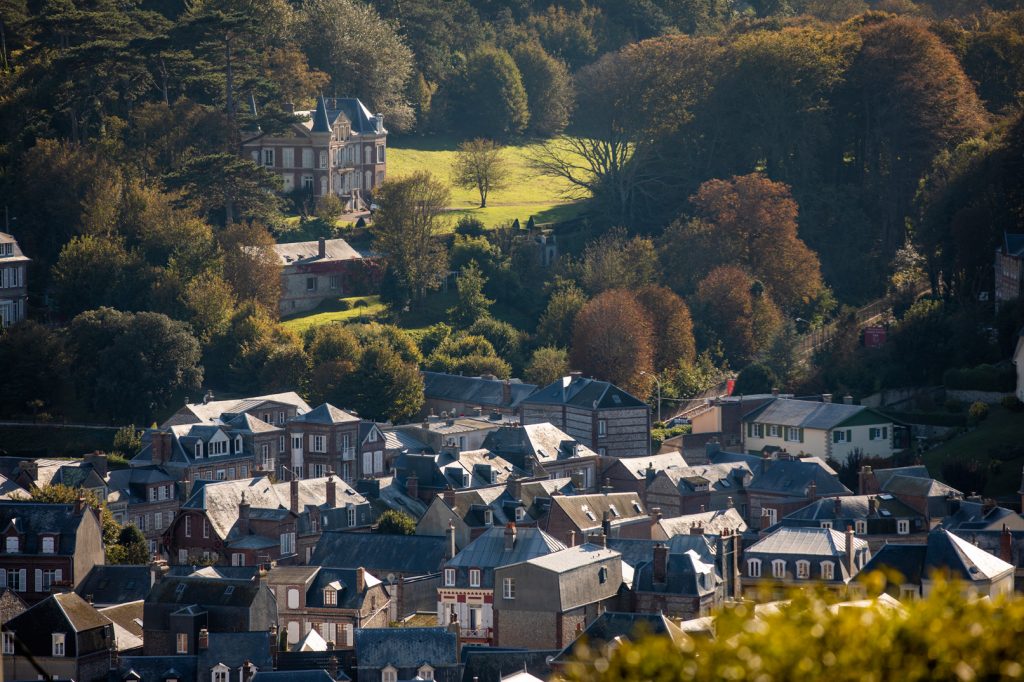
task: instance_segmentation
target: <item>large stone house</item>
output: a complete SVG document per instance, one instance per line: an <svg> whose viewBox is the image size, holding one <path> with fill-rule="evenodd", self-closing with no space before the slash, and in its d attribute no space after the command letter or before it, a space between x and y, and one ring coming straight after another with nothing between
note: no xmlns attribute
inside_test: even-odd
<svg viewBox="0 0 1024 682"><path fill-rule="evenodd" d="M374 188L383 182L385 175L386 132L381 114L373 115L357 98L326 98L321 95L314 111L295 111L299 116L308 116L307 120L295 123L284 133L273 135L257 130L249 131L242 142L242 153L281 178L284 193L299 189L319 198L331 194L338 196L349 210L361 210L369 205L368 199Z"/></svg>
<svg viewBox="0 0 1024 682"><path fill-rule="evenodd" d="M590 541L592 537L651 539L653 519L648 515L639 495L632 493L596 493L577 495L556 495L551 497L548 511L538 522L539 527L570 546Z"/></svg>
<svg viewBox="0 0 1024 682"><path fill-rule="evenodd" d="M46 598L54 587L75 587L86 575L93 565L105 563L101 525L97 512L89 507L81 499L75 504L57 504L30 502L0 502L0 535L4 536L0 556L0 586L14 590L29 605Z"/></svg>
<svg viewBox="0 0 1024 682"><path fill-rule="evenodd" d="M507 415L518 415L521 401L535 392L538 387L532 384L523 383L517 379L499 379L492 375L473 377L430 371L423 371L424 389L424 402L420 416L437 415L469 415L487 413L497 413Z"/></svg>
<svg viewBox="0 0 1024 682"><path fill-rule="evenodd" d="M747 548L743 556L743 582L744 594L753 598L780 599L792 588L808 584L820 585L845 594L847 586L872 557L868 542L854 537L853 529L847 529L845 533L829 528L797 528L783 527Z"/></svg>
<svg viewBox="0 0 1024 682"><path fill-rule="evenodd" d="M30 261L22 252L17 242L12 235L0 231L0 328L7 327L26 318L27 302L27 266Z"/></svg>
<svg viewBox="0 0 1024 682"><path fill-rule="evenodd" d="M552 478L571 478L580 492L596 492L600 467L599 456L586 445L549 423L520 426L505 426L489 434L483 443L483 447L506 459L518 468L535 477L544 476Z"/></svg>
<svg viewBox="0 0 1024 682"><path fill-rule="evenodd" d="M369 293L379 284L380 269L369 255L359 252L342 239L321 239L317 241L275 244L274 252L280 262L282 287L279 304L280 314L286 316L314 309L326 299Z"/></svg>
<svg viewBox="0 0 1024 682"><path fill-rule="evenodd" d="M550 423L600 455L623 457L645 456L650 454L651 409L646 403L608 382L584 378L578 373L564 377L541 389L520 403L523 424Z"/></svg>

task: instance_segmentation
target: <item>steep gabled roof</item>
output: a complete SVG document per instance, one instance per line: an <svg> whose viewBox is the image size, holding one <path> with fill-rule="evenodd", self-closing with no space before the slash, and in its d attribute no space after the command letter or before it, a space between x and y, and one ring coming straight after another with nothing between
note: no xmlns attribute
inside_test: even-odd
<svg viewBox="0 0 1024 682"><path fill-rule="evenodd" d="M164 577L154 585L144 601L148 604L180 604L182 608L194 605L204 608L218 606L247 607L253 605L262 586L253 580L238 580L222 578L169 576Z"/></svg>
<svg viewBox="0 0 1024 682"><path fill-rule="evenodd" d="M852 417L870 409L863 406L838 403L828 403L794 399L777 398L744 415L744 421L749 421L795 427L824 430L835 428ZM890 423L892 419L878 415L879 423Z"/></svg>
<svg viewBox="0 0 1024 682"><path fill-rule="evenodd" d="M560 379L543 388L524 400L522 404L543 404L570 405L586 409L612 408L617 409L632 407L641 408L649 407L644 402L612 384L610 382L584 378L579 375Z"/></svg>
<svg viewBox="0 0 1024 682"><path fill-rule="evenodd" d="M656 472L670 468L683 468L688 466L682 453L677 451L642 457L616 458L613 464L608 467L622 467L637 480L642 480L646 478L648 469L652 469Z"/></svg>
<svg viewBox="0 0 1024 682"><path fill-rule="evenodd" d="M834 529L820 528L800 528L782 527L754 544L745 551L748 556L756 554L777 555L819 556L825 558L843 558L846 552L846 535ZM858 538L853 538L855 552L868 547L867 542Z"/></svg>
<svg viewBox="0 0 1024 682"><path fill-rule="evenodd" d="M21 554L36 554L41 552L41 534L54 533L59 534L56 550L56 554L67 555L74 554L77 540L77 531L85 515L96 513L88 509L82 514L74 514L74 505L23 501L1 501L0 506L0 530L4 530L13 523L19 532L23 533L24 542L21 550Z"/></svg>
<svg viewBox="0 0 1024 682"><path fill-rule="evenodd" d="M32 606L3 625L5 630L26 630L35 629L50 632L60 631L66 627L76 632L82 632L110 625L112 621L100 613L91 605L73 592L53 594Z"/></svg>
<svg viewBox="0 0 1024 682"><path fill-rule="evenodd" d="M665 538L672 538L676 536L690 534L691 530L696 527L701 528L703 533L714 534L735 530L741 533L746 532L747 524L735 508L705 512L661 519L656 525L660 528Z"/></svg>
<svg viewBox="0 0 1024 682"><path fill-rule="evenodd" d="M927 545L887 544L863 567L862 573L866 575L875 570L895 571L902 576L904 582L916 584L935 575L971 582L988 581L998 579L1014 571L1014 566L1006 562L942 528L937 528L929 533Z"/></svg>
<svg viewBox="0 0 1024 682"><path fill-rule="evenodd" d="M512 550L505 550L505 534L507 529L503 527L493 527L471 542L444 565L448 567L458 567L493 568L521 562L567 548L564 544L540 529L531 527L517 528Z"/></svg>
<svg viewBox="0 0 1024 682"><path fill-rule="evenodd" d="M328 403L324 403L304 414L295 418L293 422L324 424L334 424L358 422L359 417L338 408Z"/></svg>
<svg viewBox="0 0 1024 682"><path fill-rule="evenodd" d="M457 635L443 627L427 627L425 628L359 628L355 630L354 644L358 663L357 668L375 670L391 665L397 668L417 668L426 663L436 668L458 665L457 653L458 641Z"/></svg>
<svg viewBox="0 0 1024 682"><path fill-rule="evenodd" d="M975 502L961 501L957 511L943 520L940 526L952 532L963 531L1000 531L1005 525L1009 531L1019 531L1024 530L1024 517L1013 510L1002 507Z"/></svg>
<svg viewBox="0 0 1024 682"><path fill-rule="evenodd" d="M216 401L212 400L205 403L187 404L164 423L162 428L172 425L192 423L219 423L223 414L234 416L244 411L250 410L264 403L270 402L294 406L300 415L310 410L310 406L294 391L274 394L269 394L241 399L220 400Z"/></svg>
<svg viewBox="0 0 1024 682"><path fill-rule="evenodd" d="M490 408L515 409L519 403L537 390L537 386L516 380L505 380L481 377L471 377L437 372L421 371L424 381L424 393L427 399L443 400Z"/></svg>
<svg viewBox="0 0 1024 682"><path fill-rule="evenodd" d="M575 526L585 532L601 528L605 512L609 513L609 520L613 526L624 523L637 522L649 518L638 493L625 492L623 493L604 493L567 496L560 495L552 497L552 510L558 506Z"/></svg>
<svg viewBox="0 0 1024 682"><path fill-rule="evenodd" d="M130 565L95 565L74 590L77 594L99 605L121 604L144 599L150 590L151 582L150 570L148 566Z"/></svg>
<svg viewBox="0 0 1024 682"><path fill-rule="evenodd" d="M337 531L324 531L314 550L310 563L318 565L351 568L362 567L385 579L389 573L401 574L407 577L439 573L445 559L446 539L441 536L407 536Z"/></svg>
<svg viewBox="0 0 1024 682"><path fill-rule="evenodd" d="M682 630L662 614L638 613L604 612L593 621L584 631L581 637L570 644L555 657L552 662L560 664L573 659L576 647L584 642L592 649L601 650L602 646L621 637L630 640L647 635L668 635L675 644L679 645L689 637Z"/></svg>

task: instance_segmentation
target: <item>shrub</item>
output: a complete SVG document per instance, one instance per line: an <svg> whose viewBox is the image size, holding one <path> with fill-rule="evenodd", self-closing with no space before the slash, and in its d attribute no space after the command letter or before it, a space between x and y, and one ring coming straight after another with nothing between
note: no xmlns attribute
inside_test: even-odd
<svg viewBox="0 0 1024 682"><path fill-rule="evenodd" d="M958 413L963 411L964 406L964 402L956 399L949 399L945 401L944 405L947 411L951 413Z"/></svg>
<svg viewBox="0 0 1024 682"><path fill-rule="evenodd" d="M971 422L975 424L979 423L987 417L989 413L989 405L986 403L981 401L977 401L972 403L968 411L968 416Z"/></svg>
<svg viewBox="0 0 1024 682"><path fill-rule="evenodd" d="M368 304L366 300L362 299L359 299L355 301L354 306L356 308L361 308L368 307Z"/></svg>
<svg viewBox="0 0 1024 682"><path fill-rule="evenodd" d="M346 311L352 309L352 303L345 299L338 299L337 304L337 309L341 311Z"/></svg>
<svg viewBox="0 0 1024 682"><path fill-rule="evenodd" d="M1013 412L1018 412L1024 410L1024 403L1015 396L1006 396L1001 401L1001 405L1003 408Z"/></svg>
<svg viewBox="0 0 1024 682"><path fill-rule="evenodd" d="M1016 373L1013 367L1009 365L995 365L983 364L972 368L952 369L946 371L943 375L943 382L947 389L972 390L998 392L1005 392L1014 390L1016 383Z"/></svg>

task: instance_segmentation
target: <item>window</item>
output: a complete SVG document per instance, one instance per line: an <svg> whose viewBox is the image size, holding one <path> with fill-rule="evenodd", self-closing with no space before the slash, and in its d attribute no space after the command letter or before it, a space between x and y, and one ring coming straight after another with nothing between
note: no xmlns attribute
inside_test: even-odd
<svg viewBox="0 0 1024 682"><path fill-rule="evenodd" d="M340 275L331 275L329 278L329 288L332 290L337 290L341 288L341 279Z"/></svg>
<svg viewBox="0 0 1024 682"><path fill-rule="evenodd" d="M301 434L297 434L292 436L292 449L301 451L303 439Z"/></svg>
<svg viewBox="0 0 1024 682"><path fill-rule="evenodd" d="M357 512L356 507L352 506L347 509L347 523L348 527L355 527L357 524Z"/></svg>
<svg viewBox="0 0 1024 682"><path fill-rule="evenodd" d="M772 560L772 571L773 577L778 578L785 578L786 561L780 559Z"/></svg>
<svg viewBox="0 0 1024 682"><path fill-rule="evenodd" d="M867 532L867 524L865 520L855 520L855 533L859 535L865 535Z"/></svg>
<svg viewBox="0 0 1024 682"><path fill-rule="evenodd" d="M55 657L61 657L65 656L65 633L52 633L52 655Z"/></svg>
<svg viewBox="0 0 1024 682"><path fill-rule="evenodd" d="M278 411L277 416L277 424L282 426L285 422L286 416L286 412L284 411Z"/></svg>
<svg viewBox="0 0 1024 682"><path fill-rule="evenodd" d="M901 535L909 534L910 528L910 524L909 520L903 519L897 521L897 533Z"/></svg>
<svg viewBox="0 0 1024 682"><path fill-rule="evenodd" d="M293 531L289 533L284 533L280 534L280 551L281 555L289 555L295 553L295 541L296 535Z"/></svg>
<svg viewBox="0 0 1024 682"><path fill-rule="evenodd" d="M376 155L377 159L377 163L385 163L385 145L377 145L376 149L377 153Z"/></svg>
<svg viewBox="0 0 1024 682"><path fill-rule="evenodd" d="M397 670L390 666L383 668L381 675L381 682L397 682Z"/></svg>
<svg viewBox="0 0 1024 682"><path fill-rule="evenodd" d="M287 607L290 609L299 609L299 592L297 588L289 588L287 592Z"/></svg>
<svg viewBox="0 0 1024 682"><path fill-rule="evenodd" d="M788 442L803 442L803 429L795 427L786 427L786 436L785 440Z"/></svg>
<svg viewBox="0 0 1024 682"><path fill-rule="evenodd" d="M810 562L805 560L798 560L796 563L796 575L798 579L810 579Z"/></svg>
<svg viewBox="0 0 1024 682"><path fill-rule="evenodd" d="M191 516L185 516L185 537L191 537Z"/></svg>
<svg viewBox="0 0 1024 682"><path fill-rule="evenodd" d="M263 151L263 166L273 166L274 164L275 153L273 148L264 148Z"/></svg>
<svg viewBox="0 0 1024 682"><path fill-rule="evenodd" d="M328 153L324 150L319 151L319 169L326 169L328 165Z"/></svg>
<svg viewBox="0 0 1024 682"><path fill-rule="evenodd" d="M772 424L768 426L768 437L780 437L780 429L779 425Z"/></svg>
<svg viewBox="0 0 1024 682"><path fill-rule="evenodd" d="M310 148L303 148L302 151L302 167L307 168L313 168L313 150ZM304 176L304 182L306 177L312 178L312 176Z"/></svg>
<svg viewBox="0 0 1024 682"><path fill-rule="evenodd" d="M48 592L54 584L60 580L60 571L57 569L46 569L41 572L42 582L42 588L43 592Z"/></svg>
<svg viewBox="0 0 1024 682"><path fill-rule="evenodd" d="M374 473L384 473L384 466L383 451L378 450L374 452ZM492 483L496 482L495 478L496 476L496 472L492 472Z"/></svg>
<svg viewBox="0 0 1024 682"><path fill-rule="evenodd" d="M157 500L157 490L155 487L151 487L150 489L149 487L149 499L151 502Z"/></svg>
<svg viewBox="0 0 1024 682"><path fill-rule="evenodd" d="M749 437L764 438L764 424L758 423L748 423L747 435Z"/></svg>
<svg viewBox="0 0 1024 682"><path fill-rule="evenodd" d="M503 598L509 600L515 599L515 578L503 578Z"/></svg>
<svg viewBox="0 0 1024 682"><path fill-rule="evenodd" d="M830 561L825 561L820 563L821 573L821 578L824 580L834 580L834 563Z"/></svg>
<svg viewBox="0 0 1024 682"><path fill-rule="evenodd" d="M748 577L758 578L761 577L761 559L748 559L747 564L747 571Z"/></svg>
<svg viewBox="0 0 1024 682"><path fill-rule="evenodd" d="M326 453L326 438L322 435L310 435L310 451L316 453Z"/></svg>
<svg viewBox="0 0 1024 682"><path fill-rule="evenodd" d="M871 427L869 430L869 439L873 441L876 440L887 440L888 436L888 427Z"/></svg>
<svg viewBox="0 0 1024 682"><path fill-rule="evenodd" d="M209 538L209 525L208 520L204 517L202 522L203 524L203 538Z"/></svg>
<svg viewBox="0 0 1024 682"><path fill-rule="evenodd" d="M320 478L326 476L326 465L322 464L309 464L309 478Z"/></svg>
<svg viewBox="0 0 1024 682"><path fill-rule="evenodd" d="M769 525L773 525L777 523L777 510L773 508L762 507L762 516L768 516Z"/></svg>
<svg viewBox="0 0 1024 682"><path fill-rule="evenodd" d="M820 527L824 529L832 529L833 527L833 522L831 521L821 521L820 523Z"/></svg>
<svg viewBox="0 0 1024 682"><path fill-rule="evenodd" d="M312 192L314 188L314 177L311 175L302 175L302 184L303 190L308 192Z"/></svg>
<svg viewBox="0 0 1024 682"><path fill-rule="evenodd" d="M282 167L289 168L294 167L294 149L290 147L282 148Z"/></svg>
<svg viewBox="0 0 1024 682"><path fill-rule="evenodd" d="M455 586L456 582L456 570L452 568L446 568L444 571L444 580L445 586Z"/></svg>
<svg viewBox="0 0 1024 682"><path fill-rule="evenodd" d="M417 674L420 679L425 680L434 680L434 671L432 667L426 664L424 664L418 669Z"/></svg>
<svg viewBox="0 0 1024 682"><path fill-rule="evenodd" d="M599 583L603 584L607 582L608 576L608 569L605 567L601 567L598 573Z"/></svg>
<svg viewBox="0 0 1024 682"><path fill-rule="evenodd" d="M177 633L176 638L176 652L179 654L188 654L188 637L187 633Z"/></svg>
<svg viewBox="0 0 1024 682"><path fill-rule="evenodd" d="M46 554L53 554L55 550L55 538L48 536L42 538L42 552Z"/></svg>
<svg viewBox="0 0 1024 682"><path fill-rule="evenodd" d="M244 554L240 553L232 553L231 566L245 566L245 561Z"/></svg>
<svg viewBox="0 0 1024 682"><path fill-rule="evenodd" d="M602 419L598 419L598 438L607 436L607 425L606 420Z"/></svg>
<svg viewBox="0 0 1024 682"><path fill-rule="evenodd" d="M848 442L846 430L834 430L832 436L833 443L844 443Z"/></svg>
<svg viewBox="0 0 1024 682"><path fill-rule="evenodd" d="M7 632L3 632L3 646L2 650L3 654L8 655L13 655L15 650L14 647L14 640L13 633Z"/></svg>
<svg viewBox="0 0 1024 682"><path fill-rule="evenodd" d="M0 243L0 256L11 256L13 253L13 243L9 242Z"/></svg>
<svg viewBox="0 0 1024 682"><path fill-rule="evenodd" d="M195 445L195 458L203 458L203 446L202 442L197 442Z"/></svg>
<svg viewBox="0 0 1024 682"><path fill-rule="evenodd" d="M279 438L279 453L286 453L286 437L282 435Z"/></svg>
<svg viewBox="0 0 1024 682"><path fill-rule="evenodd" d="M329 587L324 589L323 594L324 604L328 606L333 606L337 605L337 591L334 589Z"/></svg>
<svg viewBox="0 0 1024 682"><path fill-rule="evenodd" d="M481 571L478 569L470 569L469 574L469 581L470 587L480 587L481 577Z"/></svg>
<svg viewBox="0 0 1024 682"><path fill-rule="evenodd" d="M307 292L313 292L317 291L317 277L308 277L306 280L306 288Z"/></svg>
<svg viewBox="0 0 1024 682"><path fill-rule="evenodd" d="M212 669L212 682L229 682L229 669L224 664L220 664Z"/></svg>

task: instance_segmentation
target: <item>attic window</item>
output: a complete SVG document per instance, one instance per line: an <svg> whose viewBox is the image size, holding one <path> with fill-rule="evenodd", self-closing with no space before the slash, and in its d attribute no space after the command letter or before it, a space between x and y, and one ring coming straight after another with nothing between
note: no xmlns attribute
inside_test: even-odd
<svg viewBox="0 0 1024 682"><path fill-rule="evenodd" d="M327 606L333 606L337 605L337 591L332 588L328 587L323 590L324 604Z"/></svg>
<svg viewBox="0 0 1024 682"><path fill-rule="evenodd" d="M19 536L7 536L5 544L6 552L11 553L15 553L19 552Z"/></svg>
<svg viewBox="0 0 1024 682"><path fill-rule="evenodd" d="M587 505L582 505L581 509L590 520L592 521L596 520L596 517Z"/></svg>
<svg viewBox="0 0 1024 682"><path fill-rule="evenodd" d="M228 597L232 595L234 591L234 586L227 586L224 592L224 597Z"/></svg>
<svg viewBox="0 0 1024 682"><path fill-rule="evenodd" d="M727 488L731 486L731 484L727 479L723 478L724 479L720 479L719 483L723 488Z"/></svg>
<svg viewBox="0 0 1024 682"><path fill-rule="evenodd" d="M614 505L609 505L609 509L612 515L612 516L616 517L620 516L619 512L618 511Z"/></svg>
<svg viewBox="0 0 1024 682"><path fill-rule="evenodd" d="M640 504L636 501L635 500L632 504L632 505L634 509L638 514L643 512Z"/></svg>
<svg viewBox="0 0 1024 682"><path fill-rule="evenodd" d="M176 597L180 597L184 592L187 586L185 582L178 584L176 588L175 593Z"/></svg>

